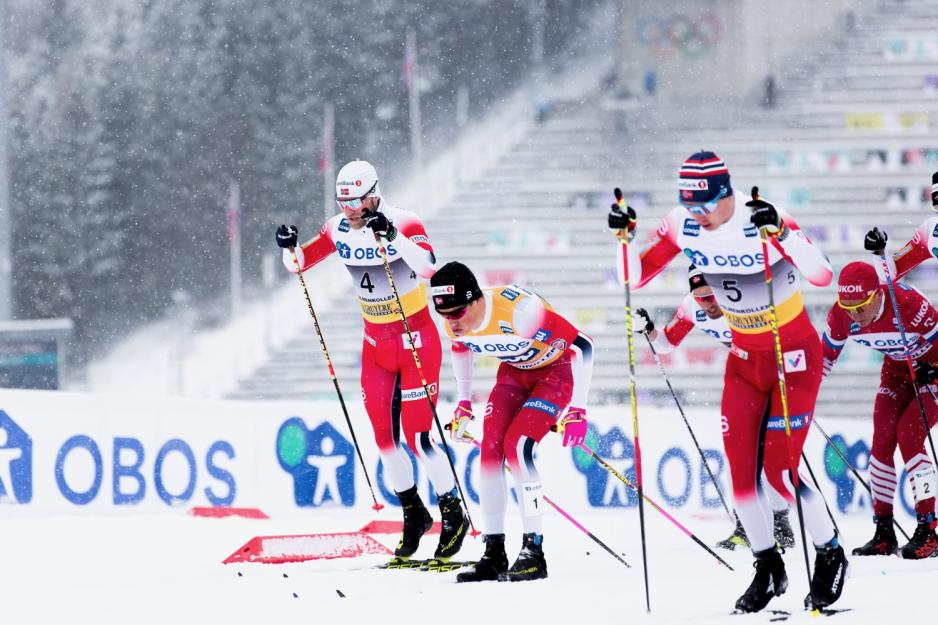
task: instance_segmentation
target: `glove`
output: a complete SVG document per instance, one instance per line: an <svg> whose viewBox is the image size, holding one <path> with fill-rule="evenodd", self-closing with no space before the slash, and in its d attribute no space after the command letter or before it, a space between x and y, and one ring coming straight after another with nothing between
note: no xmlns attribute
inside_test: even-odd
<svg viewBox="0 0 938 625"><path fill-rule="evenodd" d="M473 418L471 401L463 400L458 402L457 407L454 412L453 418L446 428L450 431L450 435L453 440L457 442L470 442L472 437L466 437L465 434L470 422L475 419Z"/></svg>
<svg viewBox="0 0 938 625"><path fill-rule="evenodd" d="M752 200L746 202L746 206L752 208L752 214L749 220L759 229L765 228L768 233L775 235L782 231L783 227L783 223L777 211L773 205L759 198L758 191L758 187L752 187Z"/></svg>
<svg viewBox="0 0 938 625"><path fill-rule="evenodd" d="M876 255L884 255L886 244L888 240L888 235L874 227L874 228L867 232L864 239L864 248Z"/></svg>
<svg viewBox="0 0 938 625"><path fill-rule="evenodd" d="M364 211L362 217L366 226L374 232L386 240L391 241L396 237L397 230L394 226L382 212L376 211Z"/></svg>
<svg viewBox="0 0 938 625"><path fill-rule="evenodd" d="M276 232L276 240L279 247L286 249L298 246L297 245L298 239L298 231L296 226L292 225L288 227L285 225L280 225Z"/></svg>
<svg viewBox="0 0 938 625"><path fill-rule="evenodd" d="M588 422L586 418L586 409L571 407L563 418L558 423L558 428L563 434L562 446L566 447L571 446L576 447L584 442L588 428Z"/></svg>
<svg viewBox="0 0 938 625"><path fill-rule="evenodd" d="M655 327L647 311L642 308L637 308L632 314L632 327L635 332L641 334L649 334L654 331Z"/></svg>
<svg viewBox="0 0 938 625"><path fill-rule="evenodd" d="M938 367L928 362L918 361L914 363L915 381L918 386L924 386L933 382L938 375Z"/></svg>

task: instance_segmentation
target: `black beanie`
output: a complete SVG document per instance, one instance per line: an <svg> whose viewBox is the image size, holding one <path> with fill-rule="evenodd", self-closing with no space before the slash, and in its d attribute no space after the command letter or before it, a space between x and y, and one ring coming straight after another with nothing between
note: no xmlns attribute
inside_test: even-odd
<svg viewBox="0 0 938 625"><path fill-rule="evenodd" d="M702 286L708 286L703 273L693 264L689 266L688 272L689 286L691 291Z"/></svg>
<svg viewBox="0 0 938 625"><path fill-rule="evenodd" d="M430 281L432 301L436 309L449 309L464 305L482 297L482 292L474 275L468 267L458 262L449 262L438 269Z"/></svg>

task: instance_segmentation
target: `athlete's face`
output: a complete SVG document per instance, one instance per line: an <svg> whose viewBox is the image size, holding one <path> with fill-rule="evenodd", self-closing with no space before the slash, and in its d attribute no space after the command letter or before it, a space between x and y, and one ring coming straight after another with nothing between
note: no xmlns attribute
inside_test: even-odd
<svg viewBox="0 0 938 625"><path fill-rule="evenodd" d="M444 319L450 329L456 337L462 336L470 332L477 327L481 322L485 312L485 308L484 299L480 298L473 301L467 305L450 309L445 309L437 311Z"/></svg>
<svg viewBox="0 0 938 625"><path fill-rule="evenodd" d="M877 290L869 300L840 300L839 303L841 307L851 320L856 323L862 328L868 326L875 320L879 313L882 305L883 299L882 290Z"/></svg>
<svg viewBox="0 0 938 625"><path fill-rule="evenodd" d="M716 319L722 317L723 313L711 288L707 285L692 289L692 294L696 302L707 315L711 319Z"/></svg>
<svg viewBox="0 0 938 625"><path fill-rule="evenodd" d="M695 222L699 224L704 230L711 231L715 230L728 221L733 216L735 207L735 194L721 199L716 203L716 207L706 214L700 214L696 212L688 212Z"/></svg>
<svg viewBox="0 0 938 625"><path fill-rule="evenodd" d="M351 228L356 230L361 229L364 225L364 221L361 216L365 210L376 210L379 202L379 198L375 196L366 197L356 209L343 204L339 201L339 205L345 217L349 222Z"/></svg>

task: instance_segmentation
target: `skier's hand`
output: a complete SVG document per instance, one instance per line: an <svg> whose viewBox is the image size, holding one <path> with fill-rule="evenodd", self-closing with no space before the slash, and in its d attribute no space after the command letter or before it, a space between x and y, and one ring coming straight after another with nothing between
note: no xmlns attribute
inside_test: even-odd
<svg viewBox="0 0 938 625"><path fill-rule="evenodd" d="M362 217L367 227L386 240L391 241L396 237L397 231L392 222L380 211L363 211Z"/></svg>
<svg viewBox="0 0 938 625"><path fill-rule="evenodd" d="M288 227L285 225L280 225L276 232L276 241L279 247L286 249L296 247L298 240L298 230L296 226L292 225Z"/></svg>
<svg viewBox="0 0 938 625"><path fill-rule="evenodd" d="M563 434L562 446L566 447L570 446L575 447L583 443L587 434L588 426L588 422L586 416L586 410L581 408L570 407L565 416L559 420L556 429Z"/></svg>
<svg viewBox="0 0 938 625"><path fill-rule="evenodd" d="M758 187L752 187L752 200L746 202L746 206L752 209L750 220L757 228L764 229L770 234L777 235L783 230L783 222L776 209L773 205L761 199L758 193Z"/></svg>
<svg viewBox="0 0 938 625"><path fill-rule="evenodd" d="M625 211L622 210L622 200L623 196L620 188L615 188L614 192L617 202L612 204L610 212L607 217L607 223L609 228L622 232L627 232L631 234L635 229L637 221L637 213L632 207L625 205Z"/></svg>
<svg viewBox="0 0 938 625"><path fill-rule="evenodd" d="M472 411L471 401L465 400L461 400L458 404L454 412L453 418L446 428L450 431L450 435L453 440L457 442L471 442L471 437L464 436L470 423L474 418Z"/></svg>
<svg viewBox="0 0 938 625"><path fill-rule="evenodd" d="M938 367L928 362L918 361L914 363L915 381L918 386L924 386L933 382L938 376Z"/></svg>
<svg viewBox="0 0 938 625"><path fill-rule="evenodd" d="M875 227L867 232L864 239L864 248L876 255L880 256L884 255L886 244L888 240L888 235L884 232L877 230L879 229Z"/></svg>
<svg viewBox="0 0 938 625"><path fill-rule="evenodd" d="M655 327L647 311L642 308L637 308L632 314L632 323L633 331L639 334L649 334L654 331Z"/></svg>

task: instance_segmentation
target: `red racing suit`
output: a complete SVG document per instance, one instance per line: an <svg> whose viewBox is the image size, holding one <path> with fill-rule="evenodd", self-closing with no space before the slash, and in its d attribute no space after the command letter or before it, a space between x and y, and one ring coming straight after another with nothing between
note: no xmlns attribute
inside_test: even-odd
<svg viewBox="0 0 938 625"><path fill-rule="evenodd" d="M895 450L898 444L912 486L917 514L926 514L935 510L935 468L923 445L927 434L912 382L900 333L896 326L894 308L885 286L881 286L882 302L878 315L867 327L861 328L835 303L830 310L826 329L823 335L824 357L824 376L828 375L848 338L884 354L880 385L874 404L872 449L869 467L874 513L879 516L892 515L894 498L898 480L894 462ZM938 347L934 344L938 335L938 312L920 292L902 282L896 282L895 288L896 299L913 360L938 364ZM936 385L930 384L928 389L921 387L921 395L930 429L938 420L938 405L935 400Z"/></svg>
<svg viewBox="0 0 938 625"><path fill-rule="evenodd" d="M731 218L715 230L704 230L680 205L671 210L661 221L654 236L645 246L629 245L628 267L630 282L640 288L648 283L682 252L704 274L719 303L733 336L726 366L721 406L724 446L730 468L738 513L755 552L774 546L768 502L757 495L761 470L774 488L792 502L791 488L786 483L788 469L799 466L801 451L812 418L821 377L822 353L819 338L804 308L800 285L801 275L816 286L827 286L832 278L832 267L826 257L805 235L788 212L778 211L786 227L776 236L769 237L768 251L775 305L780 330L790 420L792 429L790 446L786 436L778 385L777 361L770 321L763 252L758 229L750 222L750 211L738 200ZM801 480L802 499L818 501L819 512L806 521L817 545L828 541L834 530L819 499Z"/></svg>

